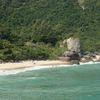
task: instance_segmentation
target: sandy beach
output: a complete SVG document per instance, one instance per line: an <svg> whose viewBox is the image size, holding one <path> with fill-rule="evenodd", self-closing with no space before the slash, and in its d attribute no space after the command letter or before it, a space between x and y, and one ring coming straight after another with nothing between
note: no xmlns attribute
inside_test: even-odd
<svg viewBox="0 0 100 100"><path fill-rule="evenodd" d="M30 60L28 61L23 61L17 62L11 63L13 62L4 63L0 63L0 76L4 75L8 75L17 74L19 73L28 71L41 69L48 68L63 67L70 67L74 66L70 64L71 63L67 61L55 60L39 60L41 61L35 60ZM85 62L80 62L80 65L87 64L91 64L100 63L100 62L97 61L100 61L100 55L93 59L94 61L87 62L83 63Z"/></svg>
<svg viewBox="0 0 100 100"><path fill-rule="evenodd" d="M41 61L35 60L30 60L28 61L23 61L12 63L13 62L4 63L0 63L0 70L8 70L21 69L35 67L40 67L40 66L44 68L50 67L48 66L51 65L49 66L55 65L70 65L70 62L66 61L58 60L39 60ZM96 58L93 59L94 62L100 61L100 55L96 55ZM89 61L85 62L86 63ZM80 61L80 63L81 63L81 62ZM59 67L60 66L58 66L58 67Z"/></svg>
<svg viewBox="0 0 100 100"><path fill-rule="evenodd" d="M44 68L48 67L50 64L50 66L55 65L67 65L71 63L69 62L68 62L57 60L47 60L45 61L24 61L12 63L8 62L10 63L1 63L0 66L0 70L9 70L20 69L34 67L39 67L40 66Z"/></svg>
<svg viewBox="0 0 100 100"><path fill-rule="evenodd" d="M0 66L0 76L11 75L12 75L24 72L29 71L42 69L51 68L66 67L71 67L76 65L70 65L70 62L63 61L57 60L47 60L43 61L45 60L39 61L35 61L37 60L33 61L23 61L14 63L8 62L10 63L1 63ZM89 62L85 63L80 63L80 65L89 64L94 64L97 62Z"/></svg>

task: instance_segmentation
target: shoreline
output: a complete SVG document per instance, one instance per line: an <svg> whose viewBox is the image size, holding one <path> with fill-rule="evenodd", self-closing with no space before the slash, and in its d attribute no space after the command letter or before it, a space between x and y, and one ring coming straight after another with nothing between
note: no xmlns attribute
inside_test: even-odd
<svg viewBox="0 0 100 100"><path fill-rule="evenodd" d="M63 66L68 67L71 65L69 64L71 63L57 60L49 60L35 61L37 60L33 61L32 60L30 61L23 61L14 63L8 62L10 63L4 63L0 64L0 76L12 75L24 72L29 71L43 69L52 68L65 67Z"/></svg>
<svg viewBox="0 0 100 100"><path fill-rule="evenodd" d="M57 60L44 60L36 61L38 60L33 61L32 60L28 61L24 61L12 63L11 62L3 63L0 64L0 70L10 70L21 69L34 67L43 66L45 67L46 66L61 65L70 65L70 62L68 62Z"/></svg>
<svg viewBox="0 0 100 100"><path fill-rule="evenodd" d="M37 66L37 68L41 67L44 68L48 68L50 66L57 66L55 67L59 66L58 67L61 65L67 66L78 65L76 64L71 64L71 63L67 61L55 60L39 60L41 61L36 60L32 61L34 60L28 60L28 61L14 62L15 63L10 62L4 63L0 63L0 71L3 70L3 71L10 70L24 69L27 68L36 68ZM80 65L89 64L93 64L100 63L100 62L93 61L89 61L87 62L80 62L79 66Z"/></svg>
<svg viewBox="0 0 100 100"><path fill-rule="evenodd" d="M14 62L6 62L0 63L0 70L8 70L21 69L33 67L44 66L45 68L45 66L60 65L72 65L71 62L72 61L62 60L24 60L26 61ZM80 61L80 65L81 63L85 64L91 62L96 63L94 62L98 62L99 64L100 60L100 55L96 55L96 57L91 59L90 59L88 55L85 56L87 57L82 57Z"/></svg>
<svg viewBox="0 0 100 100"><path fill-rule="evenodd" d="M80 65L72 64L69 63L71 62L67 62L58 60L44 60L46 61L43 60L41 61L25 61L13 63L8 62L10 63L4 63L0 64L0 76L12 75L24 72L35 70L45 69L50 68L56 68L67 67L65 68L69 67L78 66L88 64L95 64L99 63L100 65L100 62L91 62L93 61L84 63L80 62Z"/></svg>

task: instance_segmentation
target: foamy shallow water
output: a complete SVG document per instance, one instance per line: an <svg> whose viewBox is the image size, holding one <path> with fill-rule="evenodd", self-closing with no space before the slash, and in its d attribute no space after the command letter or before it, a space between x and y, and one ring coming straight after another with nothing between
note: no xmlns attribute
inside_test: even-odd
<svg viewBox="0 0 100 100"><path fill-rule="evenodd" d="M54 65L42 66L38 66L27 68L18 69L10 70L0 70L0 76L8 75L12 75L22 73L28 71L37 70L50 68L54 68L58 67L56 68L63 67L72 67L77 66L78 67L82 65L93 64L100 64L100 62L90 62L86 63L80 63L80 65L72 64L74 65Z"/></svg>

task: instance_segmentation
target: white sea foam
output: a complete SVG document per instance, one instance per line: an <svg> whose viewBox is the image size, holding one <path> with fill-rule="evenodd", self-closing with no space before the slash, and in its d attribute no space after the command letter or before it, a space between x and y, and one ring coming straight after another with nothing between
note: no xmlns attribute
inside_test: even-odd
<svg viewBox="0 0 100 100"><path fill-rule="evenodd" d="M0 76L12 75L25 72L27 71L38 70L42 69L53 68L66 67L71 67L83 65L90 64L100 64L100 62L89 62L87 63L80 63L80 65L75 64L71 65L54 65L42 66L38 66L27 68L18 69L8 70L0 70Z"/></svg>
<svg viewBox="0 0 100 100"><path fill-rule="evenodd" d="M43 69L52 68L65 67L69 67L74 66L76 65L50 65L46 66L39 66L27 68L18 69L8 70L0 70L0 76L11 75L12 75L24 72L28 71L37 70Z"/></svg>
<svg viewBox="0 0 100 100"><path fill-rule="evenodd" d="M96 62L90 61L91 62L82 63L81 61L80 65L92 64L100 64L100 62Z"/></svg>

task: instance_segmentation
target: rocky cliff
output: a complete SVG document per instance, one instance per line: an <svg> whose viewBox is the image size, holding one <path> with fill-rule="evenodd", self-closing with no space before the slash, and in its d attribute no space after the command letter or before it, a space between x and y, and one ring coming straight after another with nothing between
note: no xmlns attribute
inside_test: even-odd
<svg viewBox="0 0 100 100"><path fill-rule="evenodd" d="M85 0L78 0L79 5L80 5L83 10L85 9L85 4L84 6Z"/></svg>
<svg viewBox="0 0 100 100"><path fill-rule="evenodd" d="M67 39L62 42L67 45L68 51L74 52L72 51L74 51L78 53L80 52L80 39L78 38L71 37Z"/></svg>
<svg viewBox="0 0 100 100"><path fill-rule="evenodd" d="M79 38L71 37L63 41L63 44L67 46L68 51L65 51L63 55L65 58L62 59L65 59L66 57L66 61L70 61L72 65L73 64L79 64L80 58L80 54L79 56L80 50L80 39Z"/></svg>

